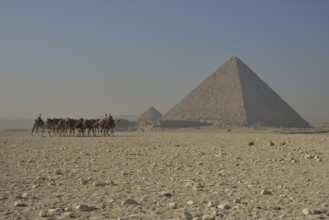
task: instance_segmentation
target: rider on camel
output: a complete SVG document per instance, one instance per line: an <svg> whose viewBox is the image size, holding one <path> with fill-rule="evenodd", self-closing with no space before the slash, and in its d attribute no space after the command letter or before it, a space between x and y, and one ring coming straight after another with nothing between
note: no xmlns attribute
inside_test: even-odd
<svg viewBox="0 0 329 220"><path fill-rule="evenodd" d="M39 113L39 117L35 120L37 123L42 123L43 121L41 117L41 113Z"/></svg>

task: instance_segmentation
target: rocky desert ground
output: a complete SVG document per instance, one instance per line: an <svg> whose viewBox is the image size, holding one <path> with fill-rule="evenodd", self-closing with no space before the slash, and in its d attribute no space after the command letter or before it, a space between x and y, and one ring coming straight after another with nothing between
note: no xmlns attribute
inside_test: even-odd
<svg viewBox="0 0 329 220"><path fill-rule="evenodd" d="M47 137L31 136L30 132L0 132L0 168L1 172L0 185L0 219L132 219L162 219L166 220L191 219L199 220L224 219L329 219L329 134L282 134L258 131L235 131L230 132L211 130L181 130L177 129L148 132L117 132L114 137Z"/></svg>

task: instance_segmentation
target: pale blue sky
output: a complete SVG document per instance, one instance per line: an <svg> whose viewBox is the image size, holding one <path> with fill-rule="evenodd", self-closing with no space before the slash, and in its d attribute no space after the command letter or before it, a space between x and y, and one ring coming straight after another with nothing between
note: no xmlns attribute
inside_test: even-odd
<svg viewBox="0 0 329 220"><path fill-rule="evenodd" d="M46 117L91 117L103 115L105 112L113 114L132 114L139 115L151 106L155 106L161 113L165 113L232 56L237 56L243 61L302 116L309 122L329 122L329 1L325 0L274 0L270 1L254 0L213 0L200 1L188 0L155 0L81 1L76 0L32 1L1 0L0 8L0 117L14 117L35 118L40 111Z"/></svg>

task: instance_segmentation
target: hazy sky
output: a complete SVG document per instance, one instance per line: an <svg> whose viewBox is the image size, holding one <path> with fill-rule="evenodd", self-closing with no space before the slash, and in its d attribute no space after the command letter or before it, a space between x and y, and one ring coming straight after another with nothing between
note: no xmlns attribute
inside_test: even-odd
<svg viewBox="0 0 329 220"><path fill-rule="evenodd" d="M329 121L329 0L274 0L270 1L220 0L150 0L84 1L78 0L30 1L1 0L0 5L0 117L13 117L36 118L39 112L46 117L88 117L101 116L105 113L139 115L151 106L155 106L161 113L165 113L232 56L237 56L244 62L303 117L310 122Z"/></svg>

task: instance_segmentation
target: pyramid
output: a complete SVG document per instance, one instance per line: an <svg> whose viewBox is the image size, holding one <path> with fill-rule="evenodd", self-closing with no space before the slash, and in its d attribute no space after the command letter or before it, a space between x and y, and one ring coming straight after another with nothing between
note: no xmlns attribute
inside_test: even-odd
<svg viewBox="0 0 329 220"><path fill-rule="evenodd" d="M153 107L148 108L139 118L138 120L141 121L152 123L154 123L162 117L162 115L157 109L152 106Z"/></svg>
<svg viewBox="0 0 329 220"><path fill-rule="evenodd" d="M310 127L310 125L277 94L263 81L245 64L238 57L232 57L203 82L199 85L177 104L164 115L160 120L185 121L209 121L227 125L248 126L256 124L261 124L266 126L285 127Z"/></svg>

